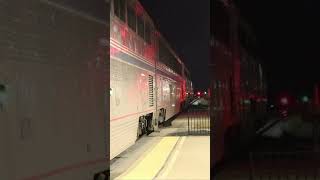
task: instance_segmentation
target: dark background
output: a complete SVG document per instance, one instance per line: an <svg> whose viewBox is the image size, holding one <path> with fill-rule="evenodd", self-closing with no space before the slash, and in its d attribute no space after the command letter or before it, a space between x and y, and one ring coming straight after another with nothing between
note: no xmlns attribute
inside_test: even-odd
<svg viewBox="0 0 320 180"><path fill-rule="evenodd" d="M251 25L256 36L258 45L257 49L260 57L264 63L267 74L268 88L268 94L270 98L276 97L279 93L284 91L296 96L308 95L311 96L314 83L318 81L320 76L318 63L320 50L319 49L319 25L320 19L319 2L315 0L298 0L294 1L286 0L235 0L236 5L240 13ZM198 2L190 1L158 0L141 0L142 4L153 19L161 32L167 39L172 46L191 71L192 79L197 89L204 90L208 88L209 81L208 64L209 57L210 21L210 0L203 0Z"/></svg>
<svg viewBox="0 0 320 180"><path fill-rule="evenodd" d="M151 16L162 35L168 40L171 46L185 63L190 71L193 82L196 90L207 90L209 86L209 72L208 68L209 60L210 21L210 0L193 1L189 0L188 1L182 0L140 0L141 3L150 16Z"/></svg>
<svg viewBox="0 0 320 180"><path fill-rule="evenodd" d="M319 80L319 68L318 64L319 58L319 16L320 18L319 3L315 0L296 0L292 1L286 0L261 0L257 1L251 0L235 0L241 14L252 26L255 32L258 42L258 48L261 59L265 62L268 80L268 89L270 97L275 96L278 92L284 91L300 96L304 94L311 95L314 83Z"/></svg>

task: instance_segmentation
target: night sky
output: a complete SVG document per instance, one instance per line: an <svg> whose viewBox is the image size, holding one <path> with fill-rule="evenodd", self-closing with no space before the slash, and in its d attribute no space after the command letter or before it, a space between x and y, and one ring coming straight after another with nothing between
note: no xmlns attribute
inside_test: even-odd
<svg viewBox="0 0 320 180"><path fill-rule="evenodd" d="M209 86L209 78L208 80L209 72L208 68L209 58L210 21L210 0L202 0L196 3L195 1L173 0L139 0L154 21L162 35L168 40L171 46L177 53L180 57L182 61L184 61L191 73L191 77L194 83L195 88L201 90L206 90Z"/></svg>
<svg viewBox="0 0 320 180"><path fill-rule="evenodd" d="M262 60L265 62L268 76L269 95L273 95L280 91L287 91L295 95L310 94L312 89L313 83L318 80L320 76L318 63L319 59L319 37L320 7L316 0L299 0L295 1L283 0L236 0L241 13L251 24L256 34L259 45L259 49Z"/></svg>
<svg viewBox="0 0 320 180"><path fill-rule="evenodd" d="M313 85L315 81L319 81L320 76L318 63L319 59L320 21L320 3L315 0L299 0L295 1L285 0L235 0L241 14L251 25L255 33L257 38L259 54L264 63L267 74L268 84L268 92L270 97L282 91L287 91L296 95L306 94L311 95ZM202 0L197 3L193 1L161 0L141 0L142 4L152 17L161 32L167 39L175 50L191 71L192 79L197 87L205 90L208 86L208 63L209 55L208 44L210 37L210 0Z"/></svg>

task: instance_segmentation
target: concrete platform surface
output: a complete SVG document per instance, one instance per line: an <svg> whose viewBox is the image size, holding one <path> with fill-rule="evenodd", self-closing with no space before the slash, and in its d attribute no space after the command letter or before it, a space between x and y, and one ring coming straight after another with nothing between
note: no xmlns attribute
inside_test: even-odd
<svg viewBox="0 0 320 180"><path fill-rule="evenodd" d="M195 137L191 136L185 136L181 138L173 152L171 154L167 162L164 167L159 174L156 179L159 180L210 180L210 136L199 136Z"/></svg>

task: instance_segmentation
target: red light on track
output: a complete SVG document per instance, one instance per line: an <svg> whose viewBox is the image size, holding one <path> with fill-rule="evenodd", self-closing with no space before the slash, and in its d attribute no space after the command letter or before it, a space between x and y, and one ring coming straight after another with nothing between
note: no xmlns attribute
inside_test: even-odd
<svg viewBox="0 0 320 180"><path fill-rule="evenodd" d="M282 105L288 105L288 98L284 97L282 97L280 101Z"/></svg>

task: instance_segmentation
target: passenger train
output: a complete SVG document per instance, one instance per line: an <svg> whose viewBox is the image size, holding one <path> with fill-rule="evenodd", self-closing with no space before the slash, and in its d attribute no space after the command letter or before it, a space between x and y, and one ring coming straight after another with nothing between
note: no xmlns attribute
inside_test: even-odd
<svg viewBox="0 0 320 180"><path fill-rule="evenodd" d="M255 131L263 124L266 114L267 101L266 92L266 78L263 69L263 63L259 59L255 49L256 45L255 37L250 27L241 17L235 5L232 1L214 0L213 2L212 29L211 52L212 52L210 65L211 71L211 106L212 132L212 138L211 136L213 150L212 161L212 166L215 166L235 153L239 153L249 145L255 135Z"/></svg>
<svg viewBox="0 0 320 180"><path fill-rule="evenodd" d="M154 23L139 1L135 0L111 0L110 28L110 158L111 160L129 147L134 144L138 137L146 133L150 133L158 128L159 124L171 118L181 111L191 100L193 93L192 83L190 77L190 73L183 62L172 49L167 41L158 31Z"/></svg>

